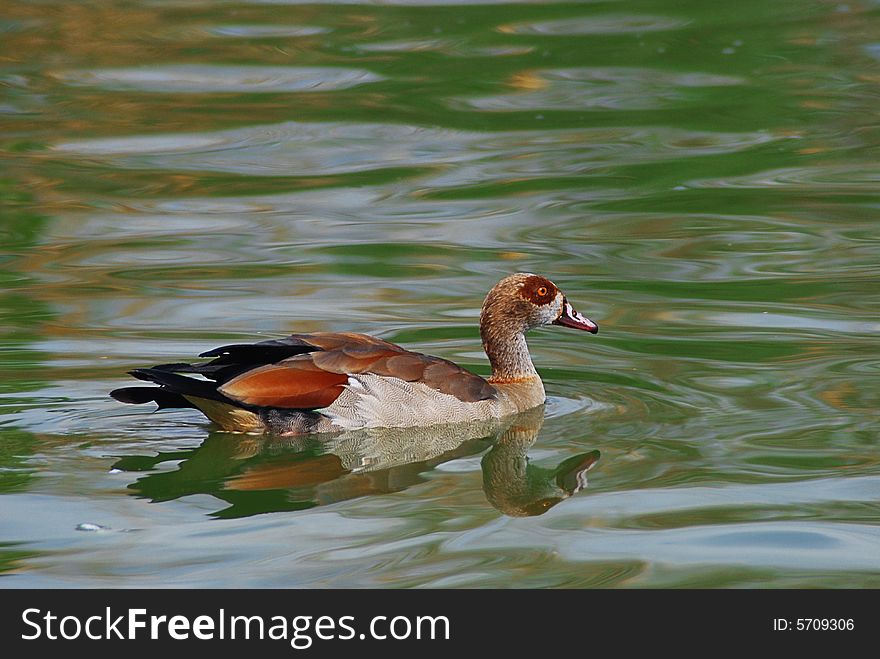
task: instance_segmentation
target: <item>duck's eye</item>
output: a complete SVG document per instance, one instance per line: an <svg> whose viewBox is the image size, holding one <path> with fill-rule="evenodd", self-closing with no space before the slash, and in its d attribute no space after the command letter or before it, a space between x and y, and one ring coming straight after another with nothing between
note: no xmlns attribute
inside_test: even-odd
<svg viewBox="0 0 880 659"><path fill-rule="evenodd" d="M548 291L547 287L543 286L542 286L538 288L536 292L539 297L543 297L547 295Z"/></svg>

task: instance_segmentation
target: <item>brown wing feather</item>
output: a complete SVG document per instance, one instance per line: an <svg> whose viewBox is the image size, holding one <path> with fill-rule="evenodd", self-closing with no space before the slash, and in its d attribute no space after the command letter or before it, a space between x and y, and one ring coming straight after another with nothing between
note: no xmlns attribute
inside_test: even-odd
<svg viewBox="0 0 880 659"><path fill-rule="evenodd" d="M247 405L299 409L315 409L328 406L338 397L347 381L347 375L325 371L313 365L309 355L304 359L291 359L280 363L260 367L239 375L217 389L224 395Z"/></svg>
<svg viewBox="0 0 880 659"><path fill-rule="evenodd" d="M311 355L312 361L318 368L335 373L345 373L352 374L370 372L372 366L379 360L397 354L389 350L378 347L372 347L359 353L352 353L344 348L314 353Z"/></svg>
<svg viewBox="0 0 880 659"><path fill-rule="evenodd" d="M298 340L326 351L341 349L348 349L353 350L366 349L371 346L378 347L400 352L405 350L396 345L372 336L350 332L315 332L317 333L291 335Z"/></svg>
<svg viewBox="0 0 880 659"><path fill-rule="evenodd" d="M422 355L415 353L408 352L398 355L392 356L383 363L377 365L376 374L399 378L409 382L422 381L428 363Z"/></svg>
<svg viewBox="0 0 880 659"><path fill-rule="evenodd" d="M422 355L416 355L424 361L424 371L418 381L445 394L449 394L465 402L475 402L495 398L498 393L491 384L483 378L466 370L451 362L439 358Z"/></svg>
<svg viewBox="0 0 880 659"><path fill-rule="evenodd" d="M245 404L255 406L306 409L317 409L331 405L343 390L349 375L366 373L421 383L466 402L474 402L495 397L497 391L486 380L446 360L409 351L377 338L355 333L316 333L312 334L292 335L295 339L316 347L319 351L294 356L277 363L258 367L239 375L218 388L223 395Z"/></svg>

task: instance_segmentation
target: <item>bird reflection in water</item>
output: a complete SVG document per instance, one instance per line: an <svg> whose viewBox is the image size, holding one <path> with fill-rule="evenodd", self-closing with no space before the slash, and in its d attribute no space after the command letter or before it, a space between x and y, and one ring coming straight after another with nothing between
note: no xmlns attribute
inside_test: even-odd
<svg viewBox="0 0 880 659"><path fill-rule="evenodd" d="M152 471L164 463L179 462L176 470L150 473L128 486L138 495L158 503L194 494L209 494L230 504L212 515L217 518L234 518L271 512L300 510L365 496L398 492L424 481L423 474L446 462L487 451L481 461L484 493L490 505L510 516L540 515L586 486L586 472L599 460L598 450L571 456L553 469L530 464L527 451L536 440L545 416L542 406L503 420L416 428L359 430L330 436L308 435L282 437L241 435L215 431L196 449L145 456L122 456L113 468L133 472Z"/></svg>

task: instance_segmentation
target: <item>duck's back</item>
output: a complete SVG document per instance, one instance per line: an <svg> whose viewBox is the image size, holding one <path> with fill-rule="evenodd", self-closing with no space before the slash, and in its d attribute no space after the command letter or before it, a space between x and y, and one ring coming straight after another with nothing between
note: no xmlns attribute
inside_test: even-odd
<svg viewBox="0 0 880 659"><path fill-rule="evenodd" d="M476 420L498 415L498 391L487 380L447 360L410 351L376 337L354 333L295 334L282 339L249 344L226 345L202 354L215 359L202 365L171 364L133 371L134 376L161 384L163 396L177 395L226 429L241 431L267 430L278 432L327 431L367 427L401 427ZM114 397L127 402L146 402L144 388L130 388L114 391ZM199 374L214 382L188 378L181 373ZM157 395L150 399L164 405Z"/></svg>

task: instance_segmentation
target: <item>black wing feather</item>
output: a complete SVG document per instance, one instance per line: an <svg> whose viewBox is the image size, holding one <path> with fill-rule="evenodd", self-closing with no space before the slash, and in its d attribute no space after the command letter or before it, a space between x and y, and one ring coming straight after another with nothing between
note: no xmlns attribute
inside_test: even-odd
<svg viewBox="0 0 880 659"><path fill-rule="evenodd" d="M172 363L132 370L128 373L136 378L158 384L160 387L129 387L113 390L110 395L121 402L136 404L156 402L160 408L185 407L196 407L183 396L188 395L235 404L240 407L248 407L239 403L235 403L218 392L218 387L244 372L265 365L275 363L296 355L322 350L295 336L291 336L280 339L269 340L251 344L235 344L223 346L202 353L199 357L216 357L204 364ZM211 381L187 377L181 373L201 375Z"/></svg>
<svg viewBox="0 0 880 659"><path fill-rule="evenodd" d="M111 391L110 396L120 402L134 404L142 404L154 402L158 405L158 409L173 408L193 408L197 409L197 407L188 401L180 394L173 392L161 387L125 387Z"/></svg>

